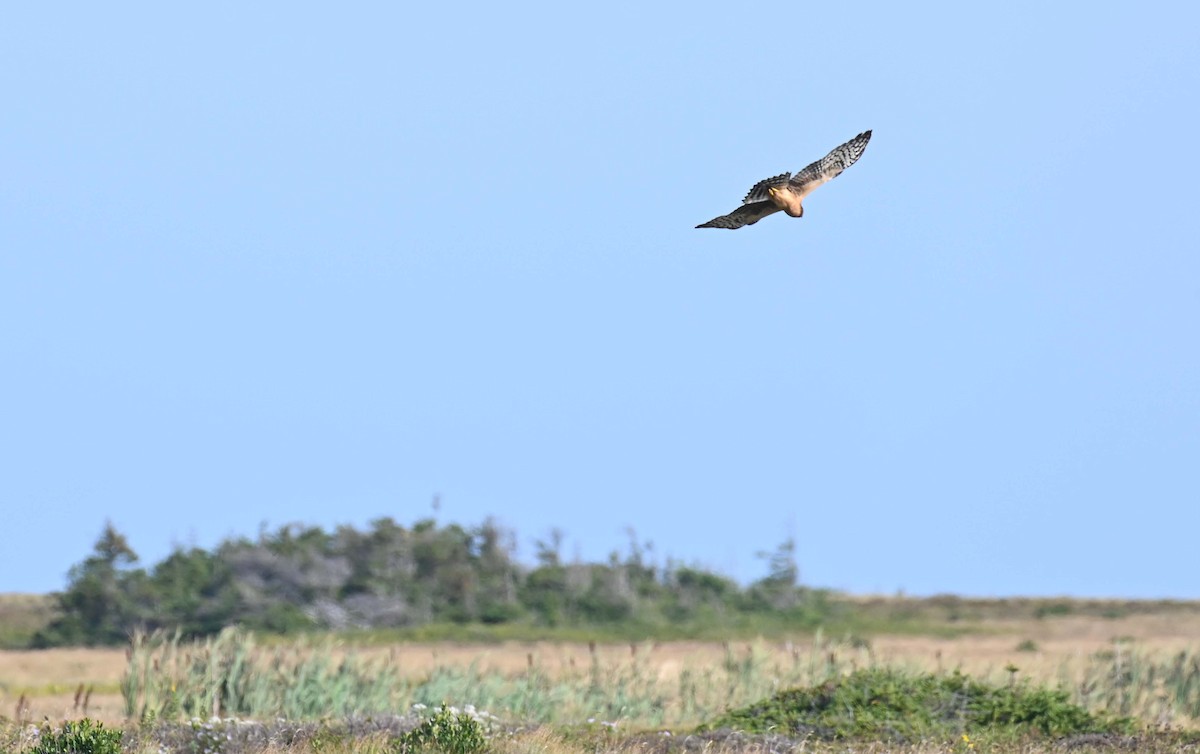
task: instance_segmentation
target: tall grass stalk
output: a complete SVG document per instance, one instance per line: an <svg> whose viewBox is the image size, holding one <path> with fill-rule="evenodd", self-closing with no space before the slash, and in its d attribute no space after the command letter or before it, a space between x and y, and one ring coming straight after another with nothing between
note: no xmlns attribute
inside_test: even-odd
<svg viewBox="0 0 1200 754"><path fill-rule="evenodd" d="M1079 679L1071 684L1077 702L1088 708L1103 708L1122 715L1132 715L1160 726L1194 725L1200 722L1200 652L1181 651L1169 657L1153 656L1117 641L1113 651L1098 654L1090 658Z"/></svg>

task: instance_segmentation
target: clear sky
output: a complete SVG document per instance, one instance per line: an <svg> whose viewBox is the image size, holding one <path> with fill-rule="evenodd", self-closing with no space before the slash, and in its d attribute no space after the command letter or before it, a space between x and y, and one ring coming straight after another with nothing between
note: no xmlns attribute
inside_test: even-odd
<svg viewBox="0 0 1200 754"><path fill-rule="evenodd" d="M1200 597L1200 188L1200 6L1187 2L689 3L211 3L17 4L5 9L0 43L0 592L57 590L111 518L149 566L180 544L206 545L289 522L360 525L385 514L410 525L441 495L440 520L474 524L491 514L519 533L524 559L553 526L566 531L565 553L595 560L624 545L627 526L668 556L750 580L765 572L756 555L794 534L804 582L862 592ZM735 232L692 227L733 209L756 180L805 165L868 127L875 135L860 162L808 198L803 219L777 215Z"/></svg>

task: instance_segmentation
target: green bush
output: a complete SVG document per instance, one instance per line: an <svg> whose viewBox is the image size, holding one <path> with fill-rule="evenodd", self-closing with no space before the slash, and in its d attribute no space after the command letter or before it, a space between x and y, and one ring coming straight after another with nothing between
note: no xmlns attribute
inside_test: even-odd
<svg viewBox="0 0 1200 754"><path fill-rule="evenodd" d="M752 732L813 735L823 739L863 738L902 740L933 739L948 740L965 732L985 729L998 734L1037 734L1053 736L1128 731L1135 725L1131 720L1094 714L1070 702L1068 692L1019 683L1006 686L991 686L956 672L949 675L915 674L884 668L858 671L814 687L787 690L746 708L730 711L706 725L702 729L732 728Z"/></svg>
<svg viewBox="0 0 1200 754"><path fill-rule="evenodd" d="M443 705L435 714L415 729L397 738L395 750L399 754L408 754L414 752L435 751L450 754L476 754L485 750L486 742L483 726L473 717Z"/></svg>
<svg viewBox="0 0 1200 754"><path fill-rule="evenodd" d="M123 732L118 730L105 729L102 723L85 718L78 721L65 723L61 730L56 731L48 726L44 726L35 746L29 750L29 754L120 754Z"/></svg>

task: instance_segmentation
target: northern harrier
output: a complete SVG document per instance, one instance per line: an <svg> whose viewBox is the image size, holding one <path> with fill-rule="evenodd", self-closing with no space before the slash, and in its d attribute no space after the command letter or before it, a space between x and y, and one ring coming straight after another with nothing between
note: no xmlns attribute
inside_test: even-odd
<svg viewBox="0 0 1200 754"><path fill-rule="evenodd" d="M753 224L765 217L782 210L792 217L803 217L802 200L816 188L837 176L860 158L873 132L868 130L832 150L829 154L793 175L786 173L760 181L752 187L743 200L743 205L732 212L697 226L697 228L717 228L734 229Z"/></svg>

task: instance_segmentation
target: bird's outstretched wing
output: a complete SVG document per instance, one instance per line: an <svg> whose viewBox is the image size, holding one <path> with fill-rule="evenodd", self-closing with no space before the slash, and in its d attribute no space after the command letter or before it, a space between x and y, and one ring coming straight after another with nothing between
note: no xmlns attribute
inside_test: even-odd
<svg viewBox="0 0 1200 754"><path fill-rule="evenodd" d="M748 192L743 200L743 204L748 204L761 201L770 201L768 193L768 189L774 187L780 187L789 182L792 173L784 173L779 175L759 181Z"/></svg>
<svg viewBox="0 0 1200 754"><path fill-rule="evenodd" d="M771 202L772 201L757 201L744 204L728 214L713 219L695 227L700 228L713 228L736 229L753 224L763 218L781 210Z"/></svg>
<svg viewBox="0 0 1200 754"><path fill-rule="evenodd" d="M802 199L818 187L839 175L847 168L859 159L872 135L872 130L867 130L832 150L824 157L812 163L792 176L788 182L792 191ZM764 196L768 186L764 186L761 190ZM752 192L765 182L760 182Z"/></svg>

